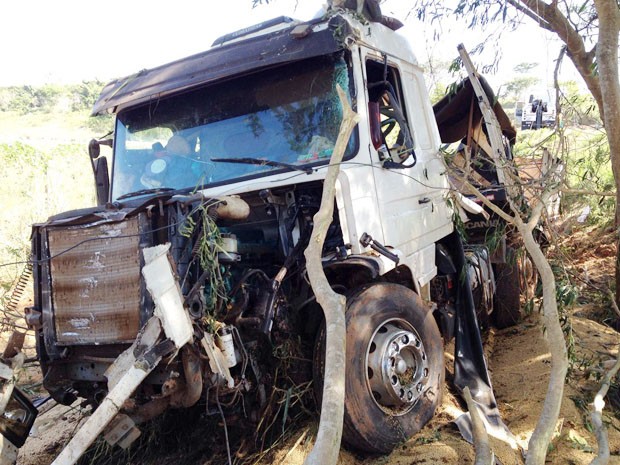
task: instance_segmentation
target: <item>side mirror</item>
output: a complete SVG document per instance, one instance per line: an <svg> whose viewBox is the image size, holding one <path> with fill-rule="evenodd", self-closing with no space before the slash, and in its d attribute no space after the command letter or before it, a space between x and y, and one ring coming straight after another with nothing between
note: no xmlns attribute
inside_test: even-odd
<svg viewBox="0 0 620 465"><path fill-rule="evenodd" d="M26 396L15 387L14 368L0 360L0 464L10 463L11 459L16 458L18 448L22 447L28 436L38 412Z"/></svg>
<svg viewBox="0 0 620 465"><path fill-rule="evenodd" d="M95 185L97 201L97 205L104 205L108 202L110 184L109 181L108 167L107 158L101 157L92 161L95 178Z"/></svg>
<svg viewBox="0 0 620 465"><path fill-rule="evenodd" d="M100 145L99 141L95 139L91 139L88 145L88 150L90 158L93 160L97 159L100 155Z"/></svg>
<svg viewBox="0 0 620 465"><path fill-rule="evenodd" d="M0 415L0 432L4 438L17 448L22 447L26 440L32 427L38 412L26 396L19 390L14 388L5 409Z"/></svg>
<svg viewBox="0 0 620 465"><path fill-rule="evenodd" d="M112 147L112 139L100 140L92 139L89 143L88 150L91 161L95 183L97 202L98 205L104 205L108 202L110 183L109 178L107 158L100 155L100 146L104 145Z"/></svg>

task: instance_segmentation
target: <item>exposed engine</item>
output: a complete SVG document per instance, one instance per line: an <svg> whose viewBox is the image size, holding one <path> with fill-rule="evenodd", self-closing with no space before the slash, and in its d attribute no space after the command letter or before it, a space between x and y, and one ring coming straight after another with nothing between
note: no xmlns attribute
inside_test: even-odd
<svg viewBox="0 0 620 465"><path fill-rule="evenodd" d="M141 249L170 242L169 253L194 330L194 341L159 365L124 409L138 423L153 418L169 407L189 407L203 398L211 410L226 408L230 417L258 422L277 383L302 385L312 379L312 344L321 319L305 274L303 253L311 230L312 217L320 205L321 183L288 187L281 191L265 190L240 197L205 199L200 195L154 197L141 204L88 212L71 212L34 228L33 242L37 279L36 305L29 313L29 323L38 329L38 347L44 373L44 386L58 401L69 405L77 394L96 406L107 393L106 369L132 341L153 312L153 304L140 271L144 263ZM325 244L324 255L336 259L344 248L336 215Z"/></svg>

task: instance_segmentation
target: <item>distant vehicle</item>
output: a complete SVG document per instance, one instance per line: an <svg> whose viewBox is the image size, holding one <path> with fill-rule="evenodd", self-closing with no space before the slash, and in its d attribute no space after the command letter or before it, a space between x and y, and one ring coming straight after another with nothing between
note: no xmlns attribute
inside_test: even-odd
<svg viewBox="0 0 620 465"><path fill-rule="evenodd" d="M552 87L545 89L532 89L526 93L522 101L517 102L515 112L515 116L521 119L521 130L531 129L550 128L555 127L556 119L555 91Z"/></svg>

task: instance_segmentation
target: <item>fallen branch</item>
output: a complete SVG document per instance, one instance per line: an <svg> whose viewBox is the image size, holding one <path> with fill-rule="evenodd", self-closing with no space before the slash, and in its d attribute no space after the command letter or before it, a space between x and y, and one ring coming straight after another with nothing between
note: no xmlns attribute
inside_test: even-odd
<svg viewBox="0 0 620 465"><path fill-rule="evenodd" d="M287 462L287 461L290 456L302 442L305 439L308 432L307 428L300 436L296 441L292 447L280 462L280 465L284 465L289 462Z"/></svg>
<svg viewBox="0 0 620 465"><path fill-rule="evenodd" d="M596 457L591 461L590 465L605 465L609 463L610 455L608 435L602 419L602 411L605 405L604 399L612 381L620 369L620 346L619 349L619 354L613 367L607 372L602 381L600 389L595 397L593 404L594 409L591 414L591 418L598 444L598 452Z"/></svg>
<svg viewBox="0 0 620 465"><path fill-rule="evenodd" d="M341 162L352 131L359 119L358 115L352 111L343 89L338 85L337 89L343 110L343 119L324 183L320 208L313 218L314 223L311 237L305 253L308 276L313 292L324 313L326 325L326 334L325 353L330 355L325 357L325 368L320 421L315 445L303 465L325 465L336 464L340 448L344 410L345 356L346 348L345 297L333 291L324 273L321 257L325 236L333 218L335 187Z"/></svg>
<svg viewBox="0 0 620 465"><path fill-rule="evenodd" d="M559 415L565 378L568 367L567 349L559 317L556 296L556 285L553 271L533 233L536 228L549 200L562 185L560 163L552 163L547 172L544 182L545 188L539 196L529 202L530 209L529 213L522 210L522 195L515 185L505 184L507 199L514 216L505 213L488 199L466 179L460 179L468 192L476 196L482 203L499 216L515 227L521 236L525 247L540 276L543 290L543 321L551 355L551 367L547 392L536 427L529 441L526 465L543 465ZM475 77L477 73L463 46L459 46L460 54L480 102L480 108L484 117L488 135L492 148L491 156L496 167L498 179L501 183L512 178L510 174L512 170L506 168L507 160L500 156L505 150L499 123L492 110L488 97Z"/></svg>
<svg viewBox="0 0 620 465"><path fill-rule="evenodd" d="M557 422L561 405L565 378L568 366L567 351L559 319L555 288L555 278L551 267L534 236L533 231L538 224L544 209L550 199L556 192L560 185L560 181L548 183L539 198L533 199L529 216L524 219L518 214L512 216L502 210L488 199L465 178L456 173L451 173L462 185L466 192L475 196L480 202L517 229L521 236L525 247L540 275L543 291L543 321L551 355L551 370L547 392L541 413L536 428L530 439L526 461L526 465L539 465L544 463L548 447ZM512 212L519 212L518 202L509 194L508 199ZM548 174L549 179L554 179L559 165L553 164ZM498 171L504 171L504 166L496 165Z"/></svg>
<svg viewBox="0 0 620 465"><path fill-rule="evenodd" d="M607 289L607 294L610 300L612 308L619 319L620 317L620 307L619 309L617 302L616 304L615 296L612 291L608 288Z"/></svg>
<svg viewBox="0 0 620 465"><path fill-rule="evenodd" d="M475 451L475 460L474 465L494 465L494 455L490 448L488 437L483 421L476 405L472 398L469 387L465 386L463 393L471 419L472 425L472 433Z"/></svg>

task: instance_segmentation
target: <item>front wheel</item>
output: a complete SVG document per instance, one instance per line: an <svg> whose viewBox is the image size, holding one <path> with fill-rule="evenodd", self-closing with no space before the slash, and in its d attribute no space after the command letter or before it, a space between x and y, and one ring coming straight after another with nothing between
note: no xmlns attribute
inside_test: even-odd
<svg viewBox="0 0 620 465"><path fill-rule="evenodd" d="M346 317L347 331L345 398L343 441L354 449L375 453L387 453L419 431L432 417L441 400L444 375L443 342L432 312L425 308L420 298L412 290L396 284L380 283L371 286L352 296L347 303Z"/></svg>

